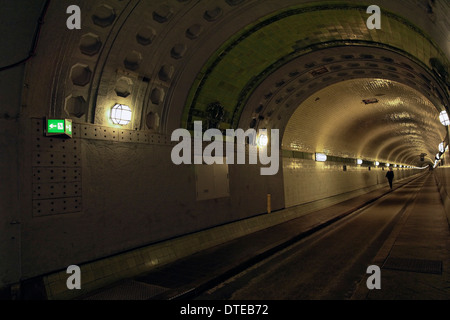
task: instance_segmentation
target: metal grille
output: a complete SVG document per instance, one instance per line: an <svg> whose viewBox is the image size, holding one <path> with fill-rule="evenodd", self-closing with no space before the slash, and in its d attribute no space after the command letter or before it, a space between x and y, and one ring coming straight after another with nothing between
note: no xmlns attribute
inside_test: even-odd
<svg viewBox="0 0 450 320"><path fill-rule="evenodd" d="M382 268L387 269L406 271L422 273L438 274L442 274L442 261L432 260L413 259L401 258L388 258Z"/></svg>
<svg viewBox="0 0 450 320"><path fill-rule="evenodd" d="M93 295L85 298L84 300L147 300L169 289L162 287L131 280L132 281L127 281L121 284Z"/></svg>

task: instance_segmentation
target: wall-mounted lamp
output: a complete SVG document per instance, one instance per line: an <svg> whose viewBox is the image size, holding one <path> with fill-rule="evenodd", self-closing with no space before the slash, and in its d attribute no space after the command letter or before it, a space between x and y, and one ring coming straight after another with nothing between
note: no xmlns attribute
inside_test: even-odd
<svg viewBox="0 0 450 320"><path fill-rule="evenodd" d="M110 117L113 123L115 124L122 125L126 125L130 123L132 118L132 113L131 109L127 105L117 104L111 109L111 113Z"/></svg>
<svg viewBox="0 0 450 320"><path fill-rule="evenodd" d="M363 161L362 159L357 159L357 161L356 161L358 165L360 165L364 162Z"/></svg>
<svg viewBox="0 0 450 320"><path fill-rule="evenodd" d="M436 159L439 160L440 158L440 153L437 153L436 155Z"/></svg>
<svg viewBox="0 0 450 320"><path fill-rule="evenodd" d="M375 161L374 164L375 166L379 166L379 162L377 161Z"/></svg>
<svg viewBox="0 0 450 320"><path fill-rule="evenodd" d="M442 124L442 125L447 126L449 126L450 124L450 120L448 115L446 111L445 110L440 112L439 119Z"/></svg>
<svg viewBox="0 0 450 320"><path fill-rule="evenodd" d="M268 136L265 134L260 134L257 140L257 143L258 147L262 148L267 146L268 144Z"/></svg>
<svg viewBox="0 0 450 320"><path fill-rule="evenodd" d="M444 152L445 150L444 146L444 142L441 142L439 145L439 150L440 152Z"/></svg>
<svg viewBox="0 0 450 320"><path fill-rule="evenodd" d="M391 165L388 163L386 163L386 167L389 167Z"/></svg>
<svg viewBox="0 0 450 320"><path fill-rule="evenodd" d="M321 153L315 153L315 161L321 162L325 162L327 160L327 156L325 154Z"/></svg>

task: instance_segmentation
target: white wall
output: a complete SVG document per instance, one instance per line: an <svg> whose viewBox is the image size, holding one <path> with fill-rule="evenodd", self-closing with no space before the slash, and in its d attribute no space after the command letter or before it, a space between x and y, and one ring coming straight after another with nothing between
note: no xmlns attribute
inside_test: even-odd
<svg viewBox="0 0 450 320"><path fill-rule="evenodd" d="M450 150L448 149L441 157L442 160L441 165L437 167L433 170L437 185L441 195L441 198L445 208L448 221L450 222Z"/></svg>
<svg viewBox="0 0 450 320"><path fill-rule="evenodd" d="M388 182L385 176L388 168L383 169L371 167L370 172L368 167L347 164L347 171L343 171L343 167L344 163L330 162L317 162L312 160L292 158L283 158L284 191L285 193L285 207L290 207L334 196L346 193L349 193L349 198L355 192L361 192L361 189L370 188L375 188L379 186L388 186ZM394 184L399 179L418 173L418 170L394 168Z"/></svg>
<svg viewBox="0 0 450 320"><path fill-rule="evenodd" d="M109 256L157 242L257 215L266 212L267 193L272 194L272 205L273 211L284 207L282 169L275 176L260 176L260 165L228 165L230 195L200 201L196 195L196 170L193 164L174 165L171 160L172 146L167 144L146 144L103 141L76 137L70 141L77 141L77 145L81 146L81 153L78 164L82 173L82 210L78 212L59 213L34 216L30 213L32 208L27 207L23 216L22 263L21 267L22 277L26 279L46 273L63 269L72 264L79 264ZM69 144L55 139L52 149L61 149L60 145ZM46 139L42 138L39 143L43 146Z"/></svg>

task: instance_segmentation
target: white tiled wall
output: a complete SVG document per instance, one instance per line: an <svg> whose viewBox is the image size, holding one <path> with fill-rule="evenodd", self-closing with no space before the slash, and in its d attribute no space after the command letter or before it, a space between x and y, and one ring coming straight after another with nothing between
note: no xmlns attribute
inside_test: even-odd
<svg viewBox="0 0 450 320"><path fill-rule="evenodd" d="M370 171L367 167L347 164L347 171L343 170L344 163L322 162L318 162L304 159L288 158L283 158L283 168L285 199L285 208L290 207L347 193L355 192L367 188L376 187L380 185L389 185L385 176L387 169L376 168L372 167ZM394 181L411 175L418 172L415 170L411 170L394 168Z"/></svg>
<svg viewBox="0 0 450 320"><path fill-rule="evenodd" d="M450 158L450 154L448 150L444 156L445 164L434 169L434 174L439 191L441 195L442 202L443 202L448 221L450 222L450 163L449 165Z"/></svg>

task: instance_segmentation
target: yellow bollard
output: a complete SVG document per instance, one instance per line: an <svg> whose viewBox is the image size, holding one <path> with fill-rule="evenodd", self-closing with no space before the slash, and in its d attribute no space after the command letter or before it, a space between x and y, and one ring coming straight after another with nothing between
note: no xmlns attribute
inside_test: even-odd
<svg viewBox="0 0 450 320"><path fill-rule="evenodd" d="M267 213L271 213L271 194L267 194Z"/></svg>

